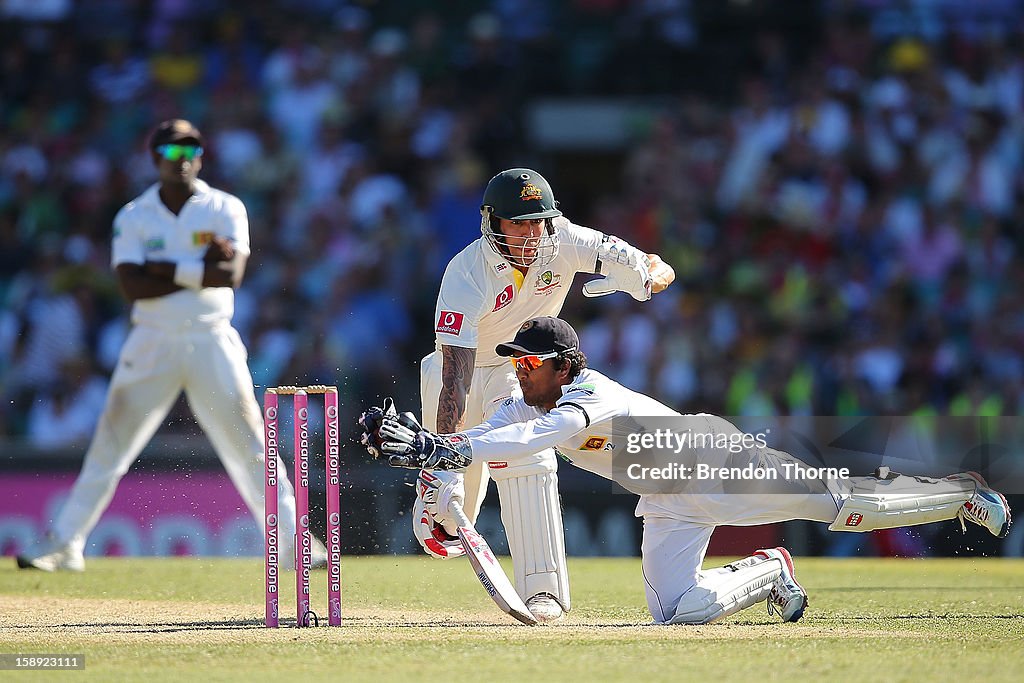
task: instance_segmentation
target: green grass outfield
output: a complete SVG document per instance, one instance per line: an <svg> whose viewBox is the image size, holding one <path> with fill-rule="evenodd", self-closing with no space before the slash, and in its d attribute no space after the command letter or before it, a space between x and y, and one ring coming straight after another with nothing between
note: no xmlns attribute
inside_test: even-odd
<svg viewBox="0 0 1024 683"><path fill-rule="evenodd" d="M808 612L799 624L780 624L761 604L712 626L650 627L638 559L572 559L570 565L575 606L565 624L527 628L512 621L491 604L465 561L443 562L424 557L344 558L344 628L263 629L263 565L259 559L90 559L84 575L16 571L11 557L0 564L0 653L86 654L86 671L0 673L0 680L145 680L204 681L227 680L462 681L649 681L794 679L946 681L1019 681L1024 679L1024 561L995 559L861 560L797 559L798 575L811 597ZM283 612L294 623L293 574L282 574ZM313 607L323 613L325 571L314 573Z"/></svg>

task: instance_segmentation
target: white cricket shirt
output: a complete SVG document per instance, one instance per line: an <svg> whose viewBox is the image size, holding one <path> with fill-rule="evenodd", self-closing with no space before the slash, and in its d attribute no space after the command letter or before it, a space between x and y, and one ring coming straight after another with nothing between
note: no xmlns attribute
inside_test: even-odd
<svg viewBox="0 0 1024 683"><path fill-rule="evenodd" d="M634 461L626 449L629 435L644 431L645 421L628 419L651 417L685 417L687 425L701 432L728 435L738 433L737 428L722 417L703 413L684 416L652 398L629 389L593 370L584 369L572 384L561 387L563 394L549 413L526 404L521 397L507 399L488 421L463 432L469 438L474 459L511 466L543 448L554 447L574 465L610 480ZM731 505L736 499L722 490L721 481L712 479L691 483L686 494L666 492L660 480L652 479L648 482L619 479L618 483L641 495L636 508L636 516L652 515L690 519L696 506ZM701 447L680 455L680 460L704 462L717 466L759 463L766 451L753 448L734 454L723 448ZM621 455L613 464L615 454Z"/></svg>
<svg viewBox="0 0 1024 683"><path fill-rule="evenodd" d="M245 255L250 253L248 222L244 204L234 195L212 188L202 180L196 180L195 193L187 201L177 216L159 198L159 184L155 184L121 209L115 217L111 259L113 268L122 263L142 264L146 261L200 262L213 236L222 236L230 239L238 253ZM131 317L134 324L176 329L194 324L209 325L231 320L234 310L234 292L232 287L207 287L197 290L183 289L164 296L135 300Z"/></svg>
<svg viewBox="0 0 1024 683"><path fill-rule="evenodd" d="M583 369L573 383L562 387L563 394L552 411L546 413L540 409L527 405L521 397L507 399L489 420L464 432L470 439L474 459L514 463L516 459L549 447L555 447L574 464L607 479L612 479L612 456L617 448L623 448L632 423L628 420L616 420L613 429L613 418L680 416L677 412L652 398L629 389L594 370Z"/></svg>
<svg viewBox="0 0 1024 683"><path fill-rule="evenodd" d="M531 266L525 275L521 288L517 286L513 267L481 237L469 245L449 262L442 279L434 318L437 350L442 345L476 348L476 367L498 366L509 361L495 353L495 346L512 339L526 320L541 316L558 316L576 272L595 273L598 249L604 237L601 232L573 224L563 216L555 219L559 240L559 251L552 263L542 266Z"/></svg>

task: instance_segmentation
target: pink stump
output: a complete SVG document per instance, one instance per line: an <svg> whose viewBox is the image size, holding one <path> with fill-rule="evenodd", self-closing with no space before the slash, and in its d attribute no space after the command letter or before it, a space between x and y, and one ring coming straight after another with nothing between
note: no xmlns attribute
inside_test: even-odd
<svg viewBox="0 0 1024 683"><path fill-rule="evenodd" d="M279 550L278 521L278 395L269 391L264 393L265 467L265 489L264 493L265 507L265 586L266 590L265 623L267 628L278 628L279 606L278 558Z"/></svg>
<svg viewBox="0 0 1024 683"><path fill-rule="evenodd" d="M295 440L294 476L296 511L296 532L295 547L297 627L309 626L310 609L310 585L311 537L309 523L309 454L308 431L308 397L305 391L296 391L293 400Z"/></svg>
<svg viewBox="0 0 1024 683"><path fill-rule="evenodd" d="M329 389L325 394L326 476L326 506L327 524L326 529L328 557L328 617L330 626L341 626L340 511L340 458L338 393Z"/></svg>

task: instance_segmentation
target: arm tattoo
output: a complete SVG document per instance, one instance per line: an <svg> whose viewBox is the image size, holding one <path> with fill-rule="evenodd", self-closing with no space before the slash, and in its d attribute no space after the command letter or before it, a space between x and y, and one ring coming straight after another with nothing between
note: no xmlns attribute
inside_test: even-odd
<svg viewBox="0 0 1024 683"><path fill-rule="evenodd" d="M442 345L442 388L439 396L437 418L437 433L442 434L458 432L462 430L467 396L469 392L475 365L476 349Z"/></svg>

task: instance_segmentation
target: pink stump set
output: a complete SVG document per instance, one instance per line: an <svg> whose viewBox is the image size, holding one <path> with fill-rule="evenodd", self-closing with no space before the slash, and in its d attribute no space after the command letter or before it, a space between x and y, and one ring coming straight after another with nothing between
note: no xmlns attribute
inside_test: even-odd
<svg viewBox="0 0 1024 683"><path fill-rule="evenodd" d="M339 425L338 390L332 386L314 385L305 387L283 386L266 388L264 396L265 460L265 538L266 628L278 628L279 609L278 464L281 440L278 429L278 401L280 395L291 395L293 402L294 430L294 481L296 512L294 545L296 577L296 627L310 626L311 617L316 623L316 616L310 605L310 572L312 539L309 521L309 456L308 395L321 393L324 397L326 482L326 525L328 564L328 625L341 626Z"/></svg>

